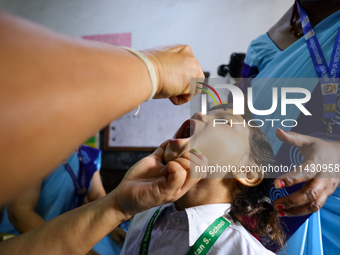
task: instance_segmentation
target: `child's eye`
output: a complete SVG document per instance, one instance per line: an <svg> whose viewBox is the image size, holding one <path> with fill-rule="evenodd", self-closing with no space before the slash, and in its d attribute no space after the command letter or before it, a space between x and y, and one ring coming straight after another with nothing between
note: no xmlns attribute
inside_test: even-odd
<svg viewBox="0 0 340 255"><path fill-rule="evenodd" d="M230 117L222 116L216 116L216 119L220 119L222 121L216 121L218 122L222 122L230 126L231 124L230 125L231 119ZM225 120L227 120L227 123L225 123Z"/></svg>

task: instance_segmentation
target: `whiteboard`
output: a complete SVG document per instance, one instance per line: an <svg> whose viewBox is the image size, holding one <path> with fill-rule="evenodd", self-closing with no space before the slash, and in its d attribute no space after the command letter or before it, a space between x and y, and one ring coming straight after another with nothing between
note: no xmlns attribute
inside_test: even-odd
<svg viewBox="0 0 340 255"><path fill-rule="evenodd" d="M109 126L107 146L111 147L144 148L152 148L157 147L166 140L172 138L184 121L190 118L190 103L177 106L173 105L168 99L161 99L157 100L152 100L143 103L137 116L133 116L138 109L135 109L127 114L112 122Z"/></svg>

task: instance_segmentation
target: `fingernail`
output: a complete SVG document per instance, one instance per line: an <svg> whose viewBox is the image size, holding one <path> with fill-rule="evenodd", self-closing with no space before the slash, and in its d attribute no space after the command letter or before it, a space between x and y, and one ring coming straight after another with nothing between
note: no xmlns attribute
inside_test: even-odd
<svg viewBox="0 0 340 255"><path fill-rule="evenodd" d="M200 154L201 152L197 149L195 148L193 149L196 153Z"/></svg>
<svg viewBox="0 0 340 255"><path fill-rule="evenodd" d="M285 185L286 184L282 181L280 181L280 186L282 189Z"/></svg>
<svg viewBox="0 0 340 255"><path fill-rule="evenodd" d="M280 128L278 128L281 132L286 133L288 133Z"/></svg>
<svg viewBox="0 0 340 255"><path fill-rule="evenodd" d="M279 217L285 217L287 215L283 212L279 212L278 215L279 213Z"/></svg>
<svg viewBox="0 0 340 255"><path fill-rule="evenodd" d="M280 204L276 206L276 209L279 211L284 209L284 206Z"/></svg>
<svg viewBox="0 0 340 255"><path fill-rule="evenodd" d="M275 182L275 187L276 189L280 189L284 187L285 185L283 181L278 181L280 182Z"/></svg>

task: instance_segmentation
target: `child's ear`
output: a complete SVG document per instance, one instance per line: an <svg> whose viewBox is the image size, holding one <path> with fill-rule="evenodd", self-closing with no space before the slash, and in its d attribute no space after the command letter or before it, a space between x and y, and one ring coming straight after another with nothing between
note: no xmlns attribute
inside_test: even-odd
<svg viewBox="0 0 340 255"><path fill-rule="evenodd" d="M253 187L259 185L262 181L264 177L264 175L263 170L256 165L255 164L251 164L253 165L250 165L238 167L237 172L232 172L232 173L236 180L240 182L242 184L249 187Z"/></svg>

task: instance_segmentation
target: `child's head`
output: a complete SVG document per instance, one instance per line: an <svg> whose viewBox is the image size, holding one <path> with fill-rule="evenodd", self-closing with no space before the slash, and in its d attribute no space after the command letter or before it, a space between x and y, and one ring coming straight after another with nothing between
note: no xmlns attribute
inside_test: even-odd
<svg viewBox="0 0 340 255"><path fill-rule="evenodd" d="M239 115L232 115L232 109L228 108L217 107L211 109L206 116L198 112L193 115L190 120L185 121L168 145L165 152L165 160L169 161L179 157L186 152L193 148L200 150L209 160L209 165L218 165L222 166L230 164L230 165L239 166L245 165L248 160L248 156L250 149L249 139L250 129L242 124L236 124L231 126L230 122L237 123L243 123L243 117ZM217 119L229 120L229 124L221 124L221 122L215 121ZM217 175L213 177L225 177ZM216 122L214 126L214 121Z"/></svg>
<svg viewBox="0 0 340 255"><path fill-rule="evenodd" d="M231 172L217 172L208 176L217 178L230 177L236 177L228 182L223 182L232 185L231 204L232 204L231 211L234 217L240 221L248 231L260 237L268 237L277 245L281 246L283 242L282 232L277 214L268 200L271 186L273 179L264 178L264 173L257 168L251 166L259 166L263 165L267 166L276 164L271 146L263 132L257 127L250 127L247 125L248 119L240 115L233 115L231 107L227 105L212 107L206 116L199 113L194 114L191 119L185 122L177 132L173 139L169 143L165 152L165 160L169 161L181 156L185 152L193 148L200 150L209 160L209 166L234 166L238 170L248 166L256 171L246 173L243 171ZM218 125L216 119L222 119ZM245 126L242 124L245 119Z"/></svg>

